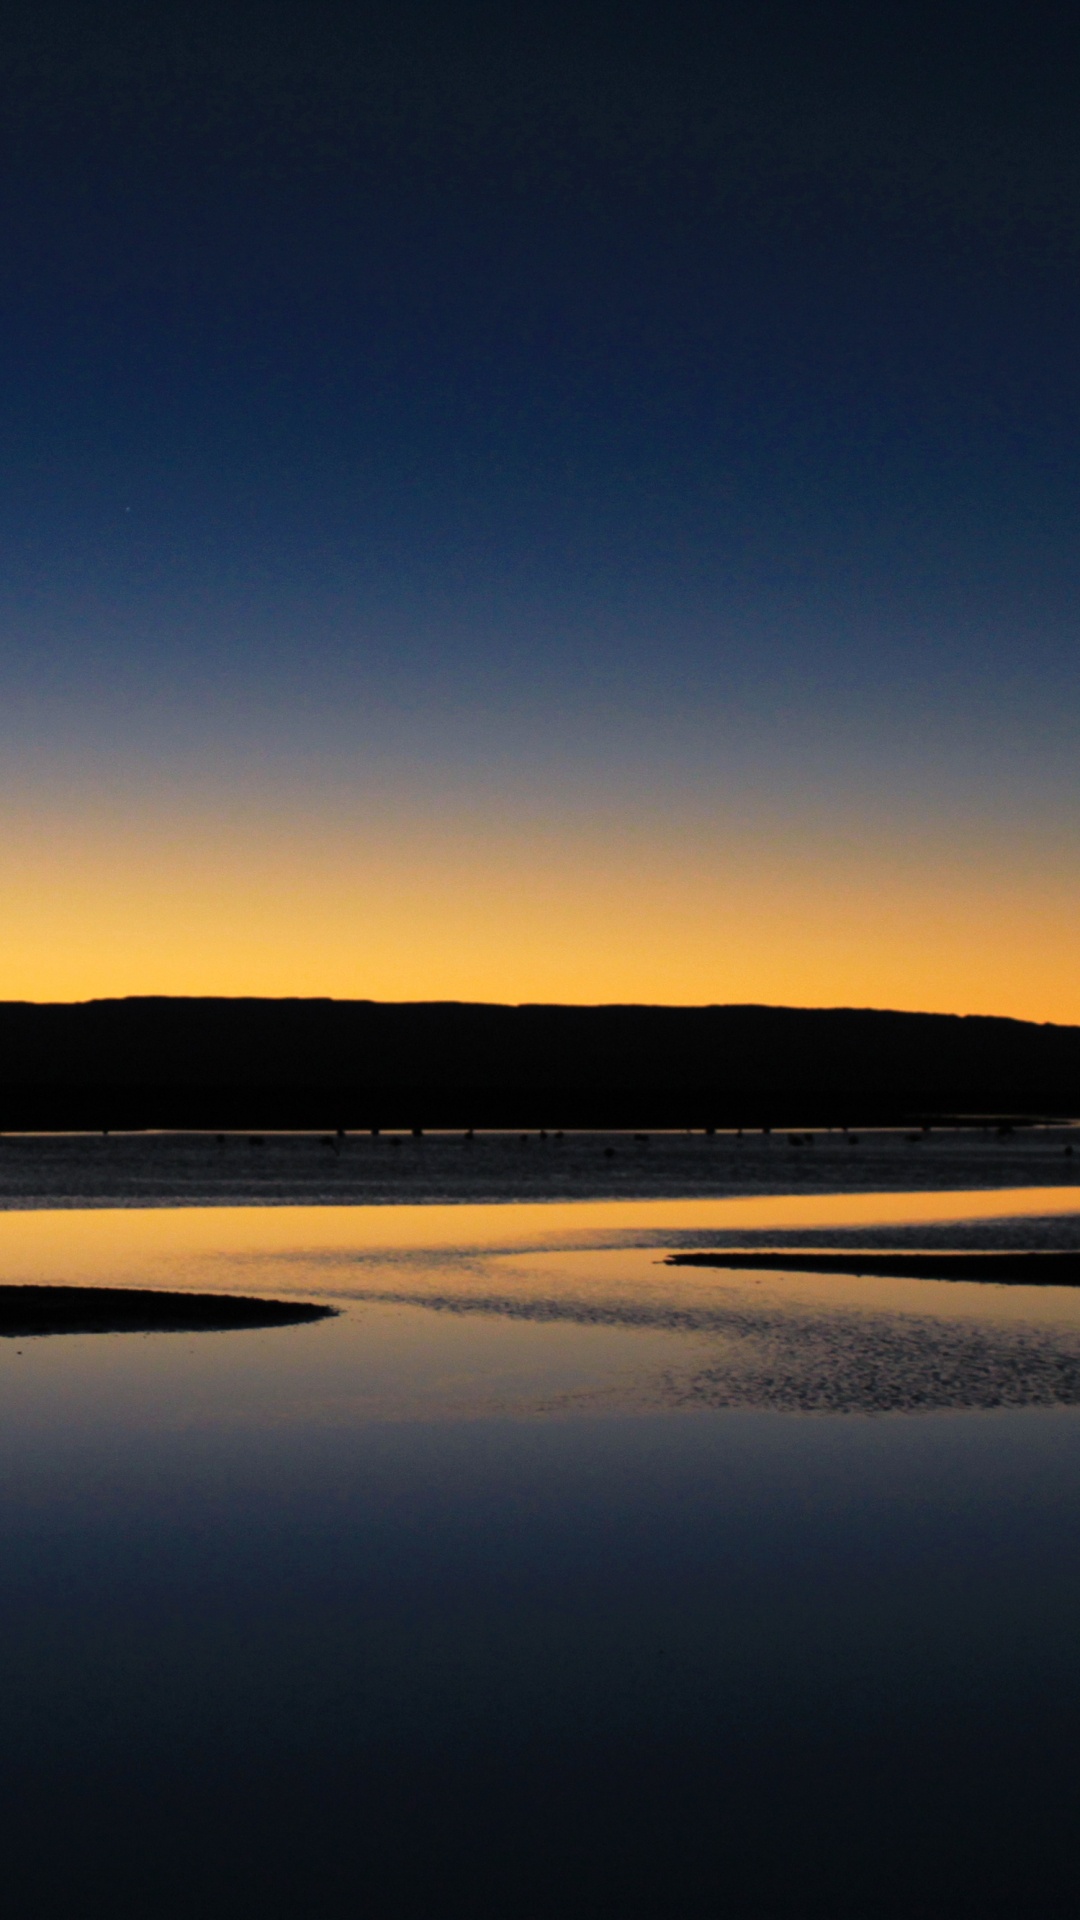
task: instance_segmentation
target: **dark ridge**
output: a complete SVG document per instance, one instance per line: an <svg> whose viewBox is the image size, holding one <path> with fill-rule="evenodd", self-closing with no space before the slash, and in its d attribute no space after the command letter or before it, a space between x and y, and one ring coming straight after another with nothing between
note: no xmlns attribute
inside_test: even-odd
<svg viewBox="0 0 1080 1920"><path fill-rule="evenodd" d="M0 1003L0 1130L198 1129L647 1128L913 1124L946 1116L1069 1116L1080 1111L1080 1029L1003 1019L865 1010L807 1010L761 1007L524 1006L312 1000L134 998L67 1005Z"/></svg>
<svg viewBox="0 0 1080 1920"><path fill-rule="evenodd" d="M187 1332L285 1326L328 1318L336 1309L309 1303L223 1295L122 1288L31 1285L0 1285L0 1337L28 1337L57 1334L157 1331Z"/></svg>
<svg viewBox="0 0 1080 1920"><path fill-rule="evenodd" d="M727 1251L678 1253L668 1256L663 1264L724 1269L844 1274L873 1277L910 1278L1004 1284L1080 1286L1080 1253L1073 1251L997 1252L846 1253L799 1253L780 1248L770 1252L737 1252Z"/></svg>

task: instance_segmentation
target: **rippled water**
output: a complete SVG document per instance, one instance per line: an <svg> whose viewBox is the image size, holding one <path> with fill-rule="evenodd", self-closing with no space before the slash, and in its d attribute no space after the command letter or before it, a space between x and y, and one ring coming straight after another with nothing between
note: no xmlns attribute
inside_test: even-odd
<svg viewBox="0 0 1080 1920"><path fill-rule="evenodd" d="M0 1269L6 1281L199 1288L325 1301L340 1311L322 1323L246 1331L0 1340L0 1764L8 1813L7 1884L19 1914L274 1915L756 1915L1071 1912L1080 1691L1080 1290L785 1272L784 1247L1080 1247L1073 1190L482 1207L170 1209L0 1214ZM776 1265L757 1273L667 1266L667 1251L728 1245L774 1248Z"/></svg>

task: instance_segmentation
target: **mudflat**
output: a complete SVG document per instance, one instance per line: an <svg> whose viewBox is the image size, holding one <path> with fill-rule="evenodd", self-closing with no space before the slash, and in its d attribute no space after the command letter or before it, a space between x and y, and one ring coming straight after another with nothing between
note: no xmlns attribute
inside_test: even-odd
<svg viewBox="0 0 1080 1920"><path fill-rule="evenodd" d="M664 1264L673 1266L810 1273L838 1273L860 1276L1019 1285L1080 1286L1080 1253L1065 1250L1001 1251L837 1252L804 1253L785 1248L770 1252L729 1250L680 1252L669 1256Z"/></svg>
<svg viewBox="0 0 1080 1920"><path fill-rule="evenodd" d="M297 1301L118 1287L19 1284L0 1286L0 1337L30 1337L59 1334L164 1331L186 1332L270 1327L304 1323L332 1316L334 1308Z"/></svg>

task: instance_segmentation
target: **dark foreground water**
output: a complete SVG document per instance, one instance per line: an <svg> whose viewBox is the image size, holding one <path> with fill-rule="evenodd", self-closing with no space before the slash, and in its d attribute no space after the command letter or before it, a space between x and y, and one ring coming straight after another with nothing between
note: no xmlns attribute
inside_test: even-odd
<svg viewBox="0 0 1080 1920"><path fill-rule="evenodd" d="M670 1915L1073 1914L1080 1848L1080 1295L1064 1290L784 1274L664 1268L664 1249L796 1234L911 1244L1077 1244L1061 1196L1010 1197L1011 1221L948 1224L996 1209L989 1196L805 1204L647 1206L32 1214L0 1216L5 1280L194 1286L326 1300L343 1311L321 1324L244 1331L0 1340L0 1716L6 1905L21 1916Z"/></svg>

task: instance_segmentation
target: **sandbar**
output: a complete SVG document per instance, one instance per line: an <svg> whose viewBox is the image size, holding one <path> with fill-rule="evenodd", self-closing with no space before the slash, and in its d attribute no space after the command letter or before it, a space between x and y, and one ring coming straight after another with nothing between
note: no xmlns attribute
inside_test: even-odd
<svg viewBox="0 0 1080 1920"><path fill-rule="evenodd" d="M44 1335L89 1333L214 1331L299 1324L331 1317L336 1309L308 1302L133 1288L16 1284L0 1286L0 1337L34 1337Z"/></svg>
<svg viewBox="0 0 1080 1920"><path fill-rule="evenodd" d="M1020 1285L1080 1286L1080 1252L1050 1250L996 1252L992 1251L851 1252L800 1252L779 1248L773 1251L721 1250L672 1254L664 1264L725 1269L835 1274Z"/></svg>

